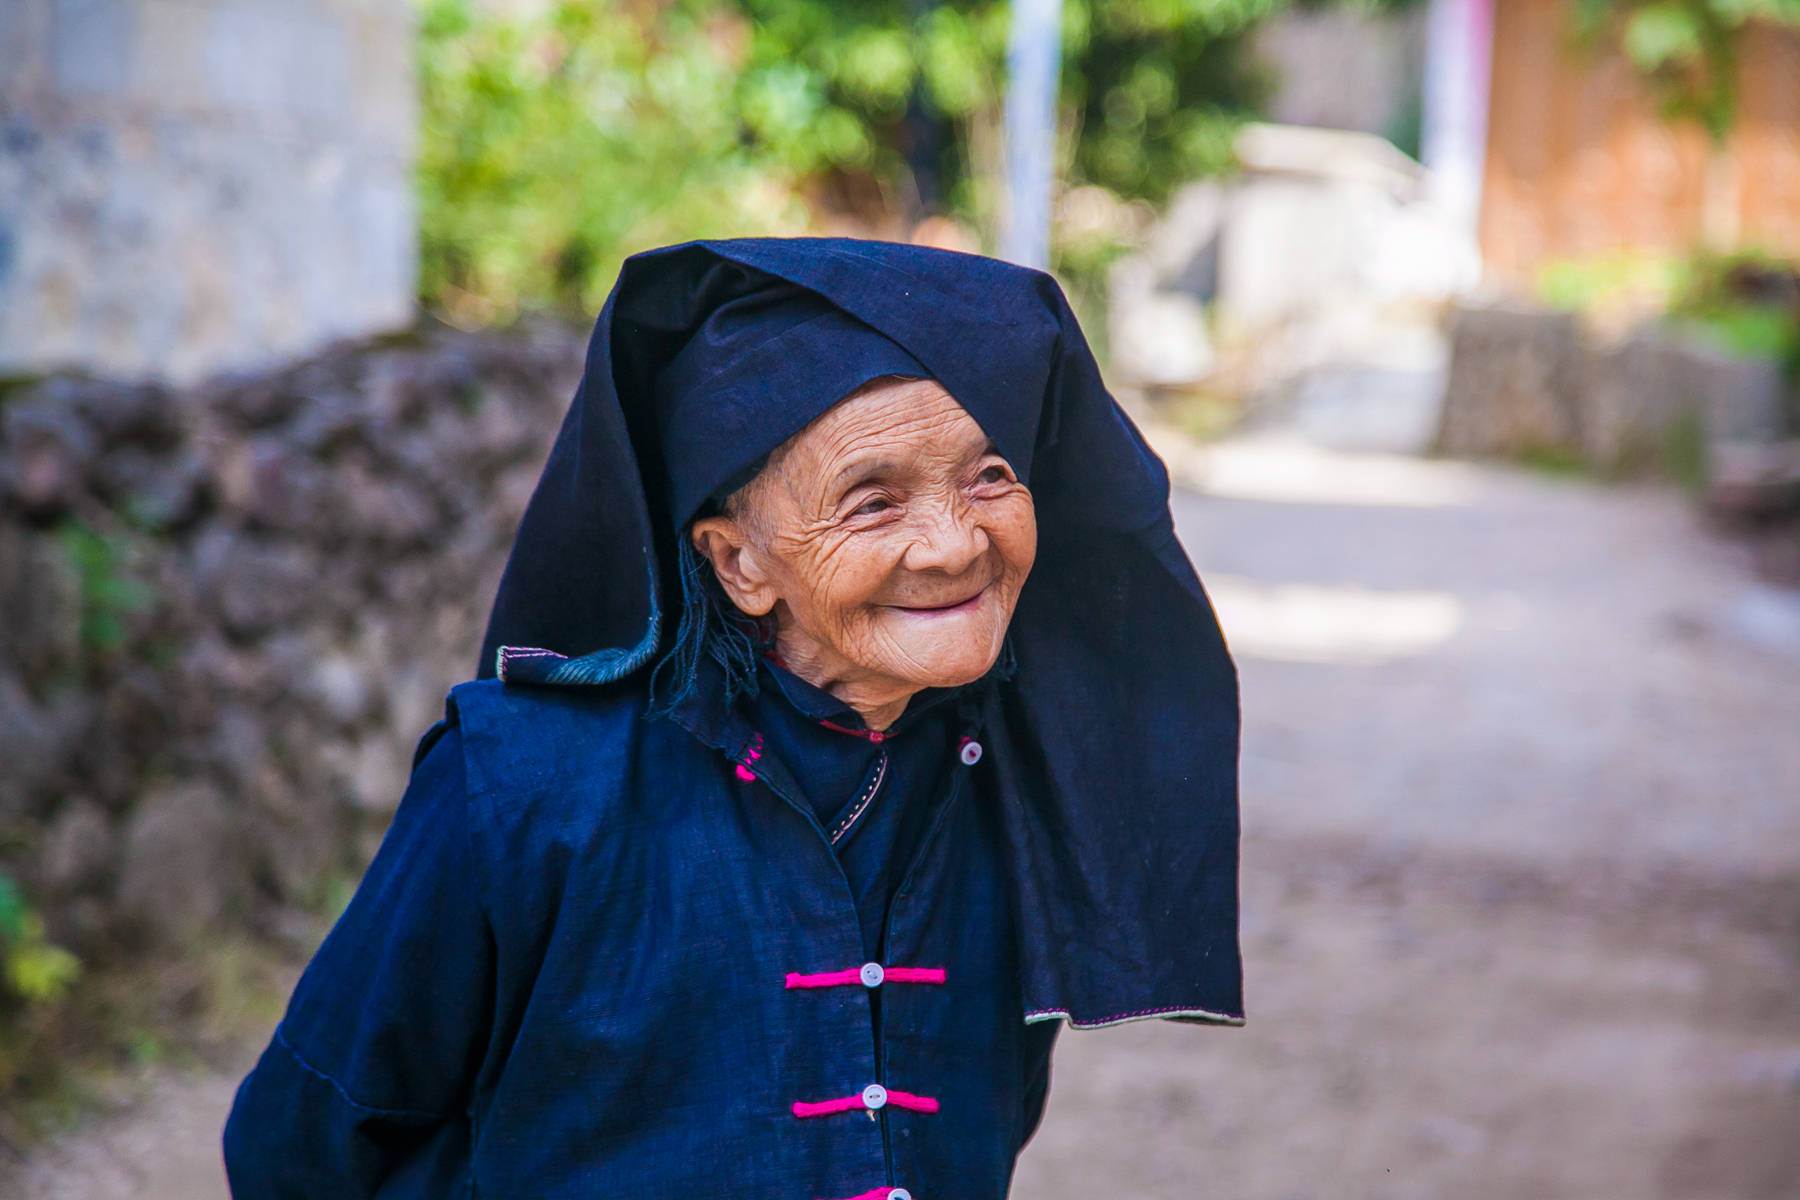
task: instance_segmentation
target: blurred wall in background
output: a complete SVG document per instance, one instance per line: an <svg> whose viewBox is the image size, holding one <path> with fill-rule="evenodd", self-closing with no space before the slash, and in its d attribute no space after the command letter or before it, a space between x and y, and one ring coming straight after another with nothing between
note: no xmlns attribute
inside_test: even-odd
<svg viewBox="0 0 1800 1200"><path fill-rule="evenodd" d="M1496 6L1491 100L1481 237L1486 267L1501 280L1526 283L1545 261L1629 251L1688 252L1694 245L1749 246L1791 257L1800 254L1800 31L1754 22L1743 34L1736 118L1728 140L1715 152L1697 121L1667 121L1623 55L1585 53L1570 37L1567 0L1509 0Z"/></svg>
<svg viewBox="0 0 1800 1200"><path fill-rule="evenodd" d="M1424 5L1372 12L1361 8L1290 9L1260 25L1255 36L1256 57L1274 75L1274 88L1267 105L1267 117L1282 124L1313 126L1380 134L1416 158L1419 148L1420 86L1426 48Z"/></svg>
<svg viewBox="0 0 1800 1200"><path fill-rule="evenodd" d="M76 366L110 376L191 379L222 369L261 366L305 352L331 339L392 328L410 321L415 300L415 234L410 173L415 135L412 7L407 0L7 0L0 4L0 374Z"/></svg>

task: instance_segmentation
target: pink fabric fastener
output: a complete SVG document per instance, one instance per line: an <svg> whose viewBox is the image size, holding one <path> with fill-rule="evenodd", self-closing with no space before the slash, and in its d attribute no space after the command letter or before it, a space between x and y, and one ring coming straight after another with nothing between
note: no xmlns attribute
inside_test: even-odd
<svg viewBox="0 0 1800 1200"><path fill-rule="evenodd" d="M754 782L757 778L751 767L761 756L764 743L761 733L755 733L746 752L744 760L736 766L735 771L737 778L744 782Z"/></svg>
<svg viewBox="0 0 1800 1200"><path fill-rule="evenodd" d="M857 729L841 725L828 720L821 719L817 723L823 727L833 731L861 738L874 744L880 744L887 740L887 735L884 731L864 729Z"/></svg>
<svg viewBox="0 0 1800 1200"><path fill-rule="evenodd" d="M820 988L861 984L860 967L846 970L812 974L788 973L785 978L786 989ZM943 984L946 980L946 971L942 968L887 967L883 975L883 982L934 984Z"/></svg>
<svg viewBox="0 0 1800 1200"><path fill-rule="evenodd" d="M816 1102L794 1102L791 1107L795 1117L804 1119L867 1108L860 1093L849 1097ZM939 1102L934 1098L916 1095L890 1089L886 1091L886 1105L923 1113L936 1113L939 1109Z"/></svg>

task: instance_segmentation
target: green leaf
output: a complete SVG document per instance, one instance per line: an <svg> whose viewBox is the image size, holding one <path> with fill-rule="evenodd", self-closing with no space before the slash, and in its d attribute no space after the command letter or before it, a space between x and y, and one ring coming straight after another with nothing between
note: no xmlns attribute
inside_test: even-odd
<svg viewBox="0 0 1800 1200"><path fill-rule="evenodd" d="M22 894L16 883L4 874L0 874L0 943L16 942L24 936L24 922L28 911Z"/></svg>
<svg viewBox="0 0 1800 1200"><path fill-rule="evenodd" d="M862 29L846 39L839 66L833 75L847 96L875 110L894 111L904 107L916 76L916 68L908 35L899 29Z"/></svg>
<svg viewBox="0 0 1800 1200"><path fill-rule="evenodd" d="M1699 18L1689 5L1673 0L1644 6L1628 18L1623 35L1623 47L1627 55L1640 70L1655 71L1675 62L1699 60L1704 51L1704 31Z"/></svg>
<svg viewBox="0 0 1800 1200"><path fill-rule="evenodd" d="M31 1004L44 1004L58 999L80 975L80 964L74 955L56 946L38 942L13 948L7 955L5 966L6 981L14 993Z"/></svg>

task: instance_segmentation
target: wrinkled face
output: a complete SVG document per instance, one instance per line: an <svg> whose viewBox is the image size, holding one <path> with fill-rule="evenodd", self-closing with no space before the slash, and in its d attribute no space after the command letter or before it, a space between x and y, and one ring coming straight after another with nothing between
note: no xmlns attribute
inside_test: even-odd
<svg viewBox="0 0 1800 1200"><path fill-rule="evenodd" d="M879 380L858 390L792 438L727 506L725 515L695 522L695 541L736 606L753 615L774 614L783 660L804 677L903 691L972 682L992 667L1035 555L1036 529L1032 497L974 419L934 380Z"/></svg>

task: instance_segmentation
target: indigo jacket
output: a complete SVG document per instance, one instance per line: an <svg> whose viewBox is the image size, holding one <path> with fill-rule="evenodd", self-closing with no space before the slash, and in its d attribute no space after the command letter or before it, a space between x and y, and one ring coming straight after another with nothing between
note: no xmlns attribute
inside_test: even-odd
<svg viewBox="0 0 1800 1200"><path fill-rule="evenodd" d="M724 708L710 689L683 704L672 720L646 717L642 696L629 688L571 690L476 682L454 689L446 722L428 735L399 814L354 899L307 970L269 1047L241 1087L225 1135L226 1164L237 1200L461 1197L812 1200L909 1195L924 1200L998 1200L1042 1111L1055 1021L1023 1021L1016 911L982 738L1002 683L992 679L949 696L909 729L906 714L850 795L827 806L807 798L800 775L824 782L848 760L827 761L765 704ZM867 867L846 873L849 848L868 846ZM904 766L917 786L905 795L888 786Z"/></svg>

